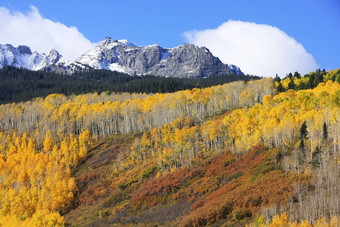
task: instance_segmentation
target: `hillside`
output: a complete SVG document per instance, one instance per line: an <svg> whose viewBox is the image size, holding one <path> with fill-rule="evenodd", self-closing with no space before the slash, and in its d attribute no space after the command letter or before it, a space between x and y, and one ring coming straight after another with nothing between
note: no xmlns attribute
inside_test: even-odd
<svg viewBox="0 0 340 227"><path fill-rule="evenodd" d="M337 98L339 94L340 85L331 81L312 90L283 93L275 97L265 96L263 105L258 104L253 107L227 112L222 115L208 119L201 125L192 125L190 119L179 119L149 133L145 133L133 142L131 138L115 138L102 144L103 148L97 148L91 152L98 153L90 158L76 170L76 180L82 187L79 192L76 208L65 215L65 220L70 226L85 225L106 225L119 224L134 225L197 226L205 225L222 226L243 226L255 219L264 224L275 216L274 223L288 223L287 216L275 217L276 213L285 211L291 218L291 222L302 221L321 224L332 218L333 225L339 223L334 217L338 216L339 194L338 184L339 174L339 135ZM103 161L109 152L123 155L119 157L114 155L109 169ZM329 107L329 122L322 118L327 112ZM116 146L124 143L131 144L127 146ZM89 163L101 163L95 167ZM104 173L100 168L111 171ZM331 98L325 97L326 91ZM277 119L285 119L278 123ZM199 153L195 158L195 150ZM325 103L317 107L318 103Z"/></svg>
<svg viewBox="0 0 340 227"><path fill-rule="evenodd" d="M272 78L246 82L235 82L201 89L197 88L165 94L123 94L109 93L66 96L61 94L55 94L25 102L0 105L0 171L1 206L0 213L0 225L5 226L9 223L26 226L110 226L114 225L129 226L242 226L251 224L255 226L283 226L290 224L305 226L310 223L320 226L324 224L339 225L340 190L338 184L340 176L340 84L334 81L336 77L326 80L326 76L334 72L326 72L321 80L313 89L278 91Z"/></svg>
<svg viewBox="0 0 340 227"><path fill-rule="evenodd" d="M185 226L213 224L217 226L224 224L228 226L247 224L263 207L283 204L294 195L293 183L299 183L305 187L310 186L310 176L287 173L281 168L280 156L283 150L277 149L270 150L260 146L252 148L251 152L242 155L234 154L229 150L212 155L196 162L191 166L173 168L169 171L162 171L157 158L151 158L137 165L131 165L123 171L114 168L121 161L123 155L128 155L128 148L125 144L131 145L131 138L113 137L89 152L89 158L82 164L75 169L75 176L79 189L73 209L64 215L67 226L80 226L124 224L129 225L152 225L156 224L168 226Z"/></svg>

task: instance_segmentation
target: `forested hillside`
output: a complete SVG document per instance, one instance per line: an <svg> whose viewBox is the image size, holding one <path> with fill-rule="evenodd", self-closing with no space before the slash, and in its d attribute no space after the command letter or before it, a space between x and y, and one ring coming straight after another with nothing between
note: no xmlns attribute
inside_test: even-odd
<svg viewBox="0 0 340 227"><path fill-rule="evenodd" d="M298 81L310 81L311 75L304 77L293 76L276 82L270 78L246 82L242 81L205 88L197 88L170 93L145 94L129 93L93 93L78 95L51 94L44 98L36 98L29 101L0 105L0 225L27 226L73 226L152 225L177 226L289 226L335 226L340 225L340 189L339 185L340 173L340 85L336 81L338 70L322 73L322 80L311 89L297 88ZM286 80L294 81L294 90L286 86ZM278 93L280 83L284 89Z"/></svg>
<svg viewBox="0 0 340 227"><path fill-rule="evenodd" d="M66 95L90 93L98 93L105 92L109 93L116 92L141 93L164 93L196 88L202 88L217 85L221 85L229 82L241 80L246 81L260 79L260 77L244 75L234 74L223 76L212 76L205 78L187 79L159 77L149 75L141 76L133 76L115 71L101 70L93 70L77 72L71 75L66 75L41 71L32 71L25 69L20 69L8 66L0 69L0 104L14 102L26 101L38 97L44 97L50 94L59 93Z"/></svg>

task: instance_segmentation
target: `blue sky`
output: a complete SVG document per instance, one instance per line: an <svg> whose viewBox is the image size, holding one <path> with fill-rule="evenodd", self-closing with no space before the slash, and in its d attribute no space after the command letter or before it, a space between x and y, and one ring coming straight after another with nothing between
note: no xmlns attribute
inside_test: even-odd
<svg viewBox="0 0 340 227"><path fill-rule="evenodd" d="M194 1L188 0L157 1L153 0L137 1L117 1L99 0L95 1L79 0L68 1L64 0L53 1L29 0L0 0L0 7L4 7L13 12L19 11L25 14L30 11L30 5L37 7L41 16L55 22L59 22L67 26L75 26L90 42L98 42L108 36L117 39L127 39L139 45L156 44L166 47L174 47L190 41L183 33L190 31L197 30L215 29L229 20L237 20L268 25L278 28L303 46L306 51L312 55L320 68L331 69L340 67L340 0L286 0L282 1L258 0L212 0L206 1L198 0Z"/></svg>

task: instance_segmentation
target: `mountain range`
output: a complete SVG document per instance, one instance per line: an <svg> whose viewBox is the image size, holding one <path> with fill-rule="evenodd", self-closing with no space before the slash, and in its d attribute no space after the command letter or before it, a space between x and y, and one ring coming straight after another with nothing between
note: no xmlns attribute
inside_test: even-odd
<svg viewBox="0 0 340 227"><path fill-rule="evenodd" d="M14 48L11 44L0 45L0 68L7 66L13 66L36 71L37 70L49 71L61 74L71 74L75 72L93 69L102 69L123 72L132 75L152 75L166 77L191 78L204 77L218 75L243 74L239 67L231 64L224 64L205 47L200 47L190 44L186 44L173 48L164 48L157 45L151 45L139 47L133 43L126 40L114 40L107 36L103 41L99 42L98 45L84 53L76 61L70 61L65 58L56 50L52 49L48 55L43 53L32 52L30 47L22 45Z"/></svg>

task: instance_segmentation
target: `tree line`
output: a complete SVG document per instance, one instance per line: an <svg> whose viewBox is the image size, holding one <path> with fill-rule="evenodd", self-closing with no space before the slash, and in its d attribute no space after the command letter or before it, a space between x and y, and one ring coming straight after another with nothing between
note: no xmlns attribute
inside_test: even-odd
<svg viewBox="0 0 340 227"><path fill-rule="evenodd" d="M297 72L293 73L295 74L289 73L285 78L281 79L277 74L275 78L274 78L278 92L283 92L290 89L297 90L312 89L316 87L321 83L326 82L330 80L340 83L340 69L328 71L324 70L326 69L321 70L319 69L314 72L310 72L310 73L303 76L299 75L301 74Z"/></svg>
<svg viewBox="0 0 340 227"><path fill-rule="evenodd" d="M196 78L192 79L186 78L182 79L178 78L162 77L158 77L149 75L141 76L132 76L114 71L102 70L93 70L74 73L72 76L58 74L50 72L38 71L32 71L25 69L7 66L0 70L0 104L14 102L26 101L36 97L45 97L50 94L55 93L60 93L65 95L90 93L95 92L100 93L105 92L109 93L114 92L143 93L165 93L188 89L208 87L240 80L246 81L260 79L260 77L244 75L238 75L234 74L225 76L213 76L205 78Z"/></svg>

